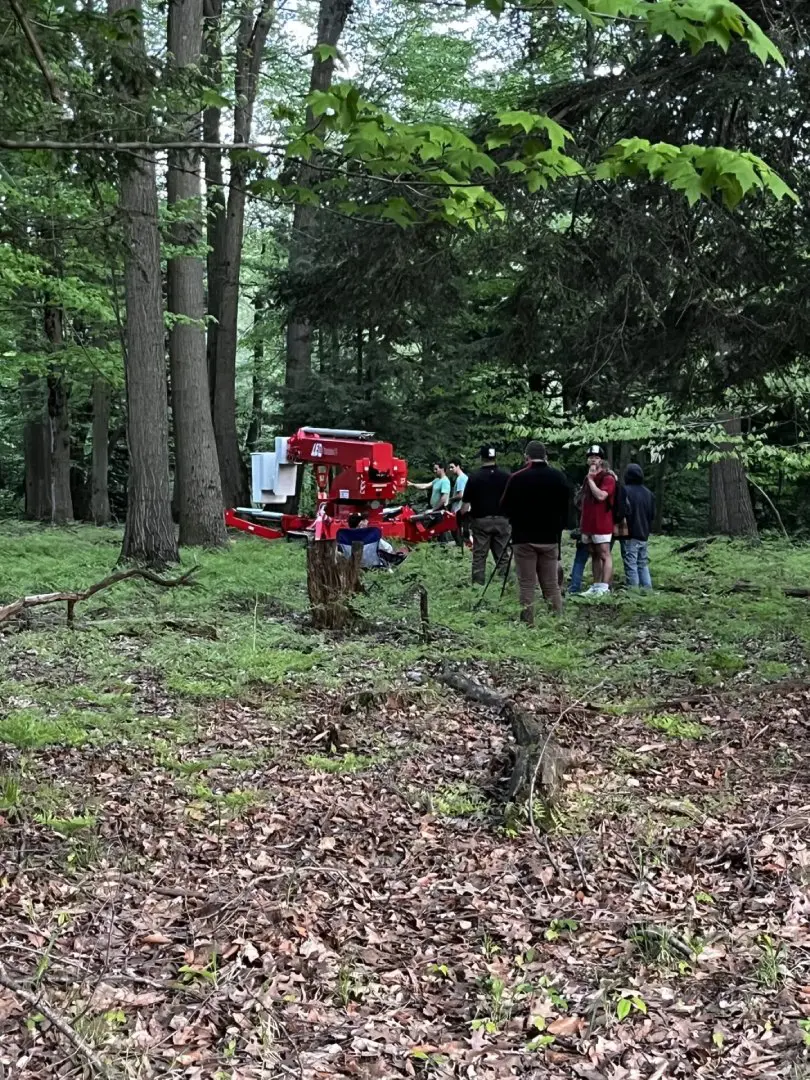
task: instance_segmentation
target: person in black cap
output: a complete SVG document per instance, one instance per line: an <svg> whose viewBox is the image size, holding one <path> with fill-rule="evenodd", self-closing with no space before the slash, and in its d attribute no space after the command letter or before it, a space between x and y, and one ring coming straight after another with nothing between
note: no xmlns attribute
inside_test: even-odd
<svg viewBox="0 0 810 1080"><path fill-rule="evenodd" d="M539 582L542 595L555 613L562 611L562 593L561 537L566 524L570 495L569 485L563 473L549 465L545 445L534 439L525 448L526 467L512 475L500 505L511 523L513 550L518 581L521 621L533 625L536 589Z"/></svg>
<svg viewBox="0 0 810 1080"><path fill-rule="evenodd" d="M501 499L508 483L510 474L497 465L495 447L483 446L480 451L481 467L469 476L464 491L463 513L467 514L473 541L472 564L472 580L474 584L485 584L487 557L491 550L500 574L506 575L508 563L506 552L509 543L510 529L509 524L500 507Z"/></svg>

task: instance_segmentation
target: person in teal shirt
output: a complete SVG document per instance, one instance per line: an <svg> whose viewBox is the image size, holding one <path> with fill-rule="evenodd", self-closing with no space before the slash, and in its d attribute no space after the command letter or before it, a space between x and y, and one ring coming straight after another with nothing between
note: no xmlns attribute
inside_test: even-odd
<svg viewBox="0 0 810 1080"><path fill-rule="evenodd" d="M447 472L453 479L453 485L449 509L457 514L457 529L453 532L457 547L472 546L469 521L468 515L463 513L464 493L468 478L459 461L451 459L447 466Z"/></svg>
<svg viewBox="0 0 810 1080"><path fill-rule="evenodd" d="M435 480L424 483L416 483L409 481L409 486L421 490L430 489L429 503L431 510L446 509L449 503L451 492L451 483L443 463L434 463L433 468Z"/></svg>

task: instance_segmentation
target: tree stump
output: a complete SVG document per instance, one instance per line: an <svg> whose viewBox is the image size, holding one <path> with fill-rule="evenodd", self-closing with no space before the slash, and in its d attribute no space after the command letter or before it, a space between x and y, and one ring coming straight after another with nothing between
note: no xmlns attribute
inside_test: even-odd
<svg viewBox="0 0 810 1080"><path fill-rule="evenodd" d="M513 766L506 792L508 802L517 802L527 800L534 781L534 795L542 800L548 811L552 809L565 769L570 763L572 755L554 739L548 727L540 720L526 711L516 708L509 698L485 687L445 666L437 678L468 698L496 711L509 722L516 745Z"/></svg>
<svg viewBox="0 0 810 1080"><path fill-rule="evenodd" d="M317 540L310 543L307 549L307 584L313 624L316 628L338 630L343 629L354 621L356 617L349 604L350 598L361 589L360 574L363 546L359 543L353 544L351 559L342 555L336 541Z"/></svg>

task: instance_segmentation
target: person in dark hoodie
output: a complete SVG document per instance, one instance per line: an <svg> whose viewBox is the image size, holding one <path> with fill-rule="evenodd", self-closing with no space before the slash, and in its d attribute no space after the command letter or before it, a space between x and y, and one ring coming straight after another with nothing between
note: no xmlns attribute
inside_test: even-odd
<svg viewBox="0 0 810 1080"><path fill-rule="evenodd" d="M649 566L648 541L655 516L655 496L644 484L644 476L642 468L637 464L630 464L625 473L626 512L627 536L620 541L625 572L626 585L630 588L640 587L646 590L653 589Z"/></svg>
<svg viewBox="0 0 810 1080"><path fill-rule="evenodd" d="M534 440L527 445L525 452L526 467L511 475L501 501L501 511L510 522L512 544L518 582L522 621L530 625L534 622L535 591L539 581L543 596L556 614L562 610L562 570L560 549L562 532L566 524L570 494L568 482L563 474L549 465L544 444Z"/></svg>

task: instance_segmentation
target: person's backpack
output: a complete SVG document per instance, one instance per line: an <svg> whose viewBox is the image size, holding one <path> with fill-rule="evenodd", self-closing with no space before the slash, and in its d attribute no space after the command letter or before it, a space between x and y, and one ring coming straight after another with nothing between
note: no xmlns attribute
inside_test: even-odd
<svg viewBox="0 0 810 1080"><path fill-rule="evenodd" d="M621 524L626 520L629 508L628 496L626 488L622 481L616 478L616 486L611 506L614 523Z"/></svg>

